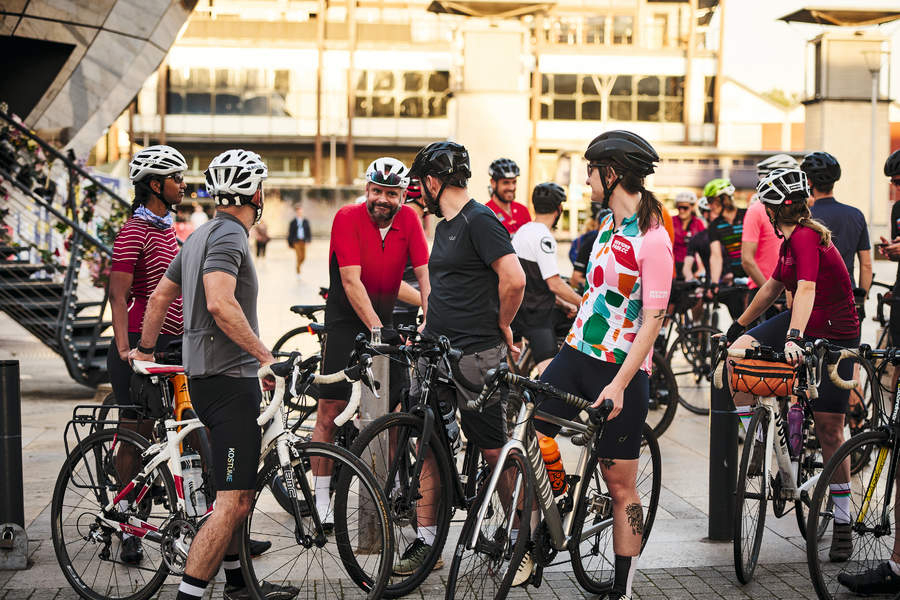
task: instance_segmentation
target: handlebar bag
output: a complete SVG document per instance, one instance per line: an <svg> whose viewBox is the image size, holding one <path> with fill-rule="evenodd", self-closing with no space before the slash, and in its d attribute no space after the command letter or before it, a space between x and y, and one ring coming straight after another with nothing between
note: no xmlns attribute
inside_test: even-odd
<svg viewBox="0 0 900 600"><path fill-rule="evenodd" d="M731 387L733 391L745 392L760 397L784 397L792 394L794 386L795 372L794 367L787 363L781 362L775 362L757 359L743 359L739 360L729 360L732 368Z"/></svg>
<svg viewBox="0 0 900 600"><path fill-rule="evenodd" d="M151 376L144 375L134 372L131 377L130 388L132 404L136 406L146 418L159 419L169 414L169 408L165 404L162 391L160 385L167 385L168 381L158 381L154 383Z"/></svg>

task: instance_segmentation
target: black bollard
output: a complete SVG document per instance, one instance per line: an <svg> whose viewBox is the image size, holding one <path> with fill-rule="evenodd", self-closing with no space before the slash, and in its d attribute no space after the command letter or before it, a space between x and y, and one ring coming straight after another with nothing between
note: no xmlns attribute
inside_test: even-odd
<svg viewBox="0 0 900 600"><path fill-rule="evenodd" d="M709 513L708 538L712 541L731 541L733 537L736 479L738 464L737 437L738 417L726 380L722 389L718 389L714 384L710 386L709 447Z"/></svg>
<svg viewBox="0 0 900 600"><path fill-rule="evenodd" d="M3 475L4 485L0 485L0 523L14 523L24 528L23 474L22 465L21 407L19 372L19 361L3 359L0 363L0 471Z"/></svg>

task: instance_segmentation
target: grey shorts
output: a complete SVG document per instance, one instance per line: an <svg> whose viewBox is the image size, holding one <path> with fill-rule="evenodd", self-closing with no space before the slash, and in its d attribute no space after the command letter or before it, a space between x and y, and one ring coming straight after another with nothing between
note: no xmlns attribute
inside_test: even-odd
<svg viewBox="0 0 900 600"><path fill-rule="evenodd" d="M472 392L458 384L453 386L437 385L434 389L441 403L456 406L459 410L461 427L466 439L483 449L499 449L507 442L507 434L505 424L505 400L496 395L481 412L466 410L467 402L478 398L478 392ZM469 381L483 384L486 372L507 359L507 345L502 342L498 345L481 351L463 355L459 364L460 371ZM418 396L420 392L419 381L414 377L410 391L411 396ZM424 363L420 362L418 369L420 373L424 373ZM445 372L442 367L441 373L453 379L451 375Z"/></svg>

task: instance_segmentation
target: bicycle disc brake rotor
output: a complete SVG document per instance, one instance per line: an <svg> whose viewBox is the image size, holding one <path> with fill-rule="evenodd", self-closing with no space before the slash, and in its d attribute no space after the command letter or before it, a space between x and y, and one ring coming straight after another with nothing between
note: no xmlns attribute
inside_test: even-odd
<svg viewBox="0 0 900 600"><path fill-rule="evenodd" d="M180 519L174 519L164 528L162 533L163 539L161 543L160 550L163 560L173 575L183 575L190 546L196 534L196 528L190 522Z"/></svg>

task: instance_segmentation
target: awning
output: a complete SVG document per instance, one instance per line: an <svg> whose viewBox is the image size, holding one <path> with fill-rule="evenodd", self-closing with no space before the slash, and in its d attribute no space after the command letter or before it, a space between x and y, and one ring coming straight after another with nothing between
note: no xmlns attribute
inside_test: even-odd
<svg viewBox="0 0 900 600"><path fill-rule="evenodd" d="M513 18L547 11L556 4L556 0L548 0L537 2L528 2L520 0L433 0L427 10L436 13L442 13L476 17Z"/></svg>
<svg viewBox="0 0 900 600"><path fill-rule="evenodd" d="M900 11L896 10L844 8L823 8L807 7L781 17L780 20L791 22L808 23L844 27L857 27L883 24L900 19Z"/></svg>

